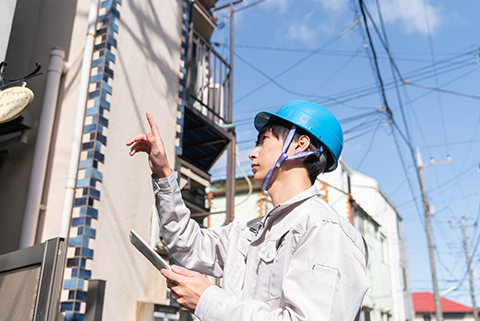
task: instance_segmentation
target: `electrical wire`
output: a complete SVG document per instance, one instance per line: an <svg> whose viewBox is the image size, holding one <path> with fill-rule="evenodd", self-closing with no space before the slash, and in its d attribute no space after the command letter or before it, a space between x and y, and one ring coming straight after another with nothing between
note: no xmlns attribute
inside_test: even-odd
<svg viewBox="0 0 480 321"><path fill-rule="evenodd" d="M363 51L364 48L365 50L365 45L361 46L360 46L350 58L341 66L334 72L333 72L331 76L326 80L318 87L312 92L312 96L322 88L341 72L351 61L357 57L359 53Z"/></svg>
<svg viewBox="0 0 480 321"><path fill-rule="evenodd" d="M363 163L367 156L370 152L376 135L377 130L379 129L382 122L379 122L374 131L373 132L369 145L369 146L366 151L360 162L357 167L357 171L360 171L360 169Z"/></svg>
<svg viewBox="0 0 480 321"><path fill-rule="evenodd" d="M252 45L236 44L235 47L240 48L250 49L257 50L278 51L282 52L305 53L311 53L317 50L306 49L290 48L274 47L260 46ZM339 56L345 56L350 57L351 55L350 51L340 50L322 50L314 53L317 55L325 55L338 57ZM431 60L425 59L417 59L411 58L397 57L396 59L401 61L418 62L431 62ZM384 59L389 60L388 56L384 56L379 54L377 57L379 59ZM411 53L405 52L402 54L409 55L420 55L423 53ZM369 58L364 56L359 56L355 58Z"/></svg>
<svg viewBox="0 0 480 321"><path fill-rule="evenodd" d="M368 108L352 106L338 101L333 98L327 97L325 96L302 93L288 89L276 81L275 79L259 69L235 52L234 55L243 62L256 71L266 78L268 79L268 81L272 83L284 91L298 96L302 96L310 98L314 97L318 98L331 100L336 101L340 104L341 104L349 108L356 109L368 109Z"/></svg>
<svg viewBox="0 0 480 321"><path fill-rule="evenodd" d="M378 87L366 86L345 92L341 92L329 97L331 98L331 101L321 102L323 101L317 101L320 103L326 104L330 103L335 104L344 104L347 102L371 95L376 92ZM457 72L461 68L470 67L468 66L477 64L473 62L467 63L466 62L471 60L471 57L467 60L458 66L451 67L440 70L442 71L437 70L437 74L443 74L451 72ZM417 71L417 74L414 74L409 78L418 81L430 78L432 72L428 70L421 72L426 68L422 68ZM399 80L395 80L388 82L384 83L384 89L390 89L399 83L406 84ZM337 97L341 97L344 99L340 99L335 97Z"/></svg>
<svg viewBox="0 0 480 321"><path fill-rule="evenodd" d="M449 179L448 181L443 182L436 187L432 188L429 190L429 194L432 195L436 193L438 189L443 189L447 188L456 183ZM468 167L464 172L459 175L459 178L462 179L467 176L471 176L471 170L476 168L479 165L476 161L473 165ZM421 197L419 196L412 199L397 205L397 208L404 206L408 204L413 201L415 201Z"/></svg>
<svg viewBox="0 0 480 321"><path fill-rule="evenodd" d="M416 212L419 218L419 220L422 225L424 231L426 232L426 228L425 223L421 215L420 209L417 202L411 181L408 178L407 180L409 188L412 198L409 202L413 201L415 205L417 211ZM397 151L399 155L399 159L400 159L405 176L408 177L408 171L400 149L400 145L393 129L392 133ZM392 123L391 126L396 129L400 133L399 129L395 126L395 123ZM399 206L396 207L399 208Z"/></svg>
<svg viewBox="0 0 480 321"><path fill-rule="evenodd" d="M449 90L436 87L433 87L408 81L402 77L400 71L393 58L388 48L384 42L376 25L368 10L365 5L362 5L364 0L360 0L361 5L360 5L362 12L366 12L370 18L372 24L378 35L379 39L388 55L390 60L400 79L404 84L410 85L426 89L439 91L441 92L448 93L453 95L457 95L475 99L480 99L480 96L477 96L463 93ZM363 19L366 20L366 18Z"/></svg>
<svg viewBox="0 0 480 321"><path fill-rule="evenodd" d="M429 45L432 63L433 62L435 61L433 46L433 43L430 30L430 26L427 12L426 7L426 0L423 0L423 6L425 17L426 24L427 28L427 34L429 42ZM444 110L442 102L440 98L440 92L437 91L437 101L439 106L441 119L441 122L443 130L444 140L448 143L447 139L447 135L445 122L444 115ZM436 68L434 66L434 72L435 86L440 88L436 71ZM447 154L450 154L448 149L448 145L446 146Z"/></svg>
<svg viewBox="0 0 480 321"><path fill-rule="evenodd" d="M247 196L241 201L235 204L234 207L236 207L243 203L244 203L248 200L251 195L253 191L253 187L251 182L249 178L245 173L241 167L238 157L239 152L238 147L239 146L235 145L236 151L235 157L236 163L237 166L240 171L247 182L249 190Z"/></svg>
<svg viewBox="0 0 480 321"><path fill-rule="evenodd" d="M257 1L248 5L246 5L236 10L234 10L234 13L236 13L252 7L261 3L267 0L260 0L258 1Z"/></svg>
<svg viewBox="0 0 480 321"><path fill-rule="evenodd" d="M315 51L309 54L288 67L272 78L277 78L281 76L291 70L311 57L312 57L315 52L322 50L336 41L345 35L355 27L358 23L357 19L356 19L348 24L339 32L335 35L331 37ZM265 82L241 97L233 103L237 103L246 98L257 91L269 84L272 81L268 80L270 81Z"/></svg>
<svg viewBox="0 0 480 321"><path fill-rule="evenodd" d="M362 129L365 129L365 127L376 127L377 125L377 123L381 123L383 121L376 119L368 119L363 122L347 130L345 130L343 131L344 135L350 134L350 133L358 131Z"/></svg>
<svg viewBox="0 0 480 321"><path fill-rule="evenodd" d="M433 63L433 64L422 67L412 71L408 72L406 76L411 79L415 79L417 81L425 79L424 75L427 78L431 77L430 73L432 72L431 69L436 66L443 66L442 68L454 68L452 69L446 69L447 72L456 70L460 65L464 65L470 61L470 64L477 66L477 62L472 62L470 55L478 52L474 50L470 50L466 52L461 52L456 55L447 58ZM363 92L367 90L371 90L372 86L370 85L366 85L358 88L341 92L335 95L341 97L347 95L355 95ZM453 62L453 59L458 59L466 56L460 61ZM385 84L386 87L390 86L394 83L392 82ZM437 68L437 73L439 72L439 68ZM454 65L450 67L448 64Z"/></svg>
<svg viewBox="0 0 480 321"><path fill-rule="evenodd" d="M471 74L478 71L476 67L475 69L468 71L465 73L443 84L442 83L442 87L449 85ZM406 102L407 104L415 101L433 93L433 91L428 91Z"/></svg>

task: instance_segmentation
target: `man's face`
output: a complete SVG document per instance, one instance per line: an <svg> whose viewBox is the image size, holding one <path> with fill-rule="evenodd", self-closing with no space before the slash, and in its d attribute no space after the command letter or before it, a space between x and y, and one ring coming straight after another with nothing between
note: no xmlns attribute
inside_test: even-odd
<svg viewBox="0 0 480 321"><path fill-rule="evenodd" d="M267 130L266 132L261 134L258 138L258 140L256 143L256 148L248 155L252 162L251 167L254 174L254 180L256 184L260 186L262 183L269 170L274 167L275 163L281 154L283 145L283 140L280 140L272 134L271 130Z"/></svg>

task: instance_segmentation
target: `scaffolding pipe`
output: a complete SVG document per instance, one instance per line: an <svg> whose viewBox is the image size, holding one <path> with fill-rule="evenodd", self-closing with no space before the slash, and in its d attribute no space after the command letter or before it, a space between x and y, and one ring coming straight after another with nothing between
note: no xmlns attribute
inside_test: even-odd
<svg viewBox="0 0 480 321"><path fill-rule="evenodd" d="M94 45L96 28L96 24L98 17L99 0L91 0L88 18L88 28L82 63L80 83L79 94L76 112L76 117L74 126L69 165L66 183L64 201L61 219L59 236L67 238L69 232L71 215L73 207L73 202L75 194L75 188L79 161L81 150L81 146L88 93Z"/></svg>
<svg viewBox="0 0 480 321"><path fill-rule="evenodd" d="M57 104L58 95L61 78L69 69L68 63L64 60L65 52L62 48L56 47L51 49L49 66L47 72L46 85L38 131L36 141L28 193L21 234L19 248L23 249L34 245L40 209L41 201L45 179L53 127Z"/></svg>

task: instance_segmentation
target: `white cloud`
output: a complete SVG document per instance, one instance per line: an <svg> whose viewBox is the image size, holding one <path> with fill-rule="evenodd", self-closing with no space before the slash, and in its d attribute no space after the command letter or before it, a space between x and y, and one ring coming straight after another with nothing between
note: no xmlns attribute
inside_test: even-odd
<svg viewBox="0 0 480 321"><path fill-rule="evenodd" d="M434 7L426 0L424 5L424 1L420 0L386 0L381 2L381 6L383 18L385 23L401 23L407 33L419 32L423 34L434 33L440 26L442 18L441 17L440 10ZM426 13L428 18L428 25L426 18Z"/></svg>
<svg viewBox="0 0 480 321"><path fill-rule="evenodd" d="M396 23L402 24L405 32L410 33L418 32L422 34L434 33L440 26L442 21L442 17L439 9L430 4L431 0L379 0L382 11L384 21L391 24ZM336 13L352 11L348 0L311 0L318 3L319 3L327 10ZM376 8L372 5L369 5L370 11L375 18L378 17ZM425 10L428 18L428 26L426 21Z"/></svg>
<svg viewBox="0 0 480 321"><path fill-rule="evenodd" d="M312 43L312 41L316 39L318 31L314 29L313 29L304 21L294 21L296 22L292 22L288 29L287 34L288 38L298 40L305 43Z"/></svg>

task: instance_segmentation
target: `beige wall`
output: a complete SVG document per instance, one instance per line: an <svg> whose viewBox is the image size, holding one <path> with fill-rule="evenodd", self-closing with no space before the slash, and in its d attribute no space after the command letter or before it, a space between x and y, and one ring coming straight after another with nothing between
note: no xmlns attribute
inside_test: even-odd
<svg viewBox="0 0 480 321"><path fill-rule="evenodd" d="M174 162L174 147L178 99L182 13L183 0L144 1L125 0L118 8L121 18L116 20L120 32L115 35L118 45L112 52L116 55L116 63L111 65L116 76L108 82L113 88L112 96L107 99L111 104L111 110L104 115L109 121L109 127L104 133L107 138L107 146L102 146L102 152L105 156L105 164L100 164L99 169L103 174L103 182L96 185L101 194L100 201L94 206L99 210L98 220L93 223L97 237L90 245L94 252L94 259L86 265L92 272L92 278L107 280L103 320L135 320L137 301L167 304L164 279L155 268L135 250L128 240L129 229L134 229L148 241L152 230L153 196L147 159L144 154L131 158L125 145L129 138L148 129L145 113L149 109L157 121L173 168ZM90 1L70 1L44 0L38 1L19 2L18 6L22 13L15 22L11 40L16 39L19 43L10 45L11 66L20 65L18 73L25 74L36 60L43 64L45 73L47 67L50 48L56 46L64 47L71 69L62 81L55 128L53 137L44 199L47 209L42 216L41 241L57 236L59 229L78 93L81 66L87 27L86 22ZM36 134L32 130L27 145L18 144L10 148L10 157L0 165L0 254L16 250L18 245ZM40 113L45 76L29 82L36 95L34 103L29 110L39 117ZM29 49L23 52L21 38ZM68 270L66 278L70 277Z"/></svg>

